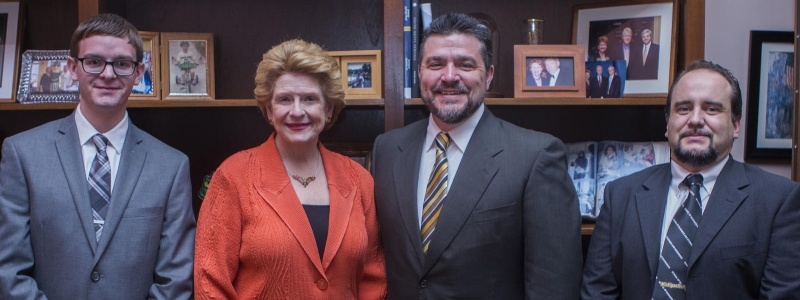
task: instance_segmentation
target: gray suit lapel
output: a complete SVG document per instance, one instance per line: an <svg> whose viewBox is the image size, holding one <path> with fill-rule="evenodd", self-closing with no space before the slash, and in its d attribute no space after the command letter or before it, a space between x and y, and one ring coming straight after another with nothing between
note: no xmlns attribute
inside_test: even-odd
<svg viewBox="0 0 800 300"><path fill-rule="evenodd" d="M635 194L636 206L642 234L642 240L644 244L649 267L652 276L656 275L657 268L660 255L660 247L662 226L671 177L670 164L665 164L656 172L642 183L643 190L639 191Z"/></svg>
<svg viewBox="0 0 800 300"><path fill-rule="evenodd" d="M85 171L81 147L75 122L74 113L63 119L58 130L61 136L55 140L55 146L62 168L70 189L70 193L76 207L76 211L79 216L87 241L92 251L96 251L95 233L88 191L89 187Z"/></svg>
<svg viewBox="0 0 800 300"><path fill-rule="evenodd" d="M499 121L486 109L476 128L464 154L457 173L445 199L443 208L429 247L423 266L423 273L428 271L445 251L464 225L489 184L499 169L499 164L495 160L498 154L503 151L502 135Z"/></svg>
<svg viewBox="0 0 800 300"><path fill-rule="evenodd" d="M426 125L421 126L416 126L421 128L418 134L409 134L405 140L398 141L397 147L400 153L393 167L393 171L398 209L404 224L413 248L420 262L424 261L421 245L419 218L417 210L417 184L422 146L425 136ZM427 124L427 122L420 122L417 124Z"/></svg>
<svg viewBox="0 0 800 300"><path fill-rule="evenodd" d="M119 161L119 168L117 172L106 218L103 233L98 243L98 249L97 253L102 253L107 246L115 231L130 201L134 189L138 183L138 179L142 170L147 153L145 148L142 144L142 139L139 133L139 129L129 122L126 137ZM100 255L95 255L95 262L102 256Z"/></svg>
<svg viewBox="0 0 800 300"><path fill-rule="evenodd" d="M749 194L741 190L749 184L742 164L733 160L730 156L729 160L720 173L716 181L714 188L704 211L703 216L694 240L688 263L690 269L720 230Z"/></svg>

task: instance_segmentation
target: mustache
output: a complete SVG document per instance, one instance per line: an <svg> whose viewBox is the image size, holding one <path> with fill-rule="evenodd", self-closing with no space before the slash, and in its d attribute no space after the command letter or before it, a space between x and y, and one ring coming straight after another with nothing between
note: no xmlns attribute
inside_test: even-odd
<svg viewBox="0 0 800 300"><path fill-rule="evenodd" d="M685 131L680 133L679 138L683 138L692 135L699 135L709 137L709 138L712 137L712 133L706 130L694 130L690 131Z"/></svg>
<svg viewBox="0 0 800 300"><path fill-rule="evenodd" d="M444 89L448 89L452 90L454 89L459 92L465 92L463 93L469 92L469 90L459 82L441 82L435 86L435 87L431 90L436 93L440 92Z"/></svg>

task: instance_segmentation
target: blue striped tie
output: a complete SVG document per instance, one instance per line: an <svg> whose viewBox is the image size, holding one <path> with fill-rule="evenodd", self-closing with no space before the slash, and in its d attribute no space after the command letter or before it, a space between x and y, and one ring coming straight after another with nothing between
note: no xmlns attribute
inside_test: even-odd
<svg viewBox="0 0 800 300"><path fill-rule="evenodd" d="M683 182L689 189L689 195L676 213L669 227L662 249L653 294L652 300L668 299L675 300L686 299L686 280L688 276L688 258L691 251L693 239L698 228L702 217L702 207L700 189L703 185L703 177L699 174L690 174Z"/></svg>
<svg viewBox="0 0 800 300"><path fill-rule="evenodd" d="M97 150L97 153L92 163L88 179L89 187L89 192L92 209L96 239L98 242L102 233L104 225L104 219L106 214L111 193L111 169L106 150L108 142L106 137L98 133L93 136L92 139Z"/></svg>

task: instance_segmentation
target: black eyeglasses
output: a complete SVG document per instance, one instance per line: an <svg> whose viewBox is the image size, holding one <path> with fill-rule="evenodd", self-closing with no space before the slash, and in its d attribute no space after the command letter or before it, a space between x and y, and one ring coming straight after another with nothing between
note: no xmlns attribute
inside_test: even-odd
<svg viewBox="0 0 800 300"><path fill-rule="evenodd" d="M105 61L98 58L85 57L83 58L75 58L82 63L83 69L86 72L90 74L99 74L103 72L108 64L110 64L114 73L119 76L130 76L135 72L138 62L131 60L123 60Z"/></svg>

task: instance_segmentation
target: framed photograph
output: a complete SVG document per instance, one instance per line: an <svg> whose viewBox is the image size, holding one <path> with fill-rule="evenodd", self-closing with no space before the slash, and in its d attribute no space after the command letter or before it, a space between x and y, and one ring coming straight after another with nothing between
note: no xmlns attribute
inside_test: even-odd
<svg viewBox="0 0 800 300"><path fill-rule="evenodd" d="M749 159L769 158L782 159L789 159L791 155L794 109L793 105L794 87L794 36L793 32L769 31L751 31L749 77L748 84L745 157Z"/></svg>
<svg viewBox="0 0 800 300"><path fill-rule="evenodd" d="M582 46L585 51L585 61L624 60L627 67L623 70L619 70L621 75L625 70L626 80L624 95L636 97L647 96L666 96L673 76L676 48L677 10L672 0L647 4L615 5L602 4L577 6L574 8L573 43Z"/></svg>
<svg viewBox="0 0 800 300"><path fill-rule="evenodd" d="M514 98L554 97L567 97L584 98L586 95L584 70L585 66L583 59L584 55L583 47L576 45L514 45Z"/></svg>
<svg viewBox="0 0 800 300"><path fill-rule="evenodd" d="M327 51L328 55L338 58L341 72L342 82L345 94L345 99L351 100L356 99L378 99L382 98L382 63L380 50L359 50L355 51Z"/></svg>
<svg viewBox="0 0 800 300"><path fill-rule="evenodd" d="M144 73L138 84L133 87L129 100L161 100L161 85L159 37L159 32L154 32L140 31L139 33L143 41L144 55L141 63L144 64Z"/></svg>
<svg viewBox="0 0 800 300"><path fill-rule="evenodd" d="M625 60L607 60L605 61L589 61L585 62L585 76L586 98L621 98L624 93L625 83L626 85Z"/></svg>
<svg viewBox="0 0 800 300"><path fill-rule="evenodd" d="M161 50L162 84L163 100L214 100L214 45L212 33L175 33L161 32Z"/></svg>
<svg viewBox="0 0 800 300"><path fill-rule="evenodd" d="M17 96L18 103L48 103L79 102L78 82L72 80L67 67L67 62L69 55L69 50L26 50L22 56L22 64Z"/></svg>
<svg viewBox="0 0 800 300"><path fill-rule="evenodd" d="M0 1L0 102L11 102L15 101L16 84L18 79L19 61L20 43L21 39L20 12L20 1Z"/></svg>

